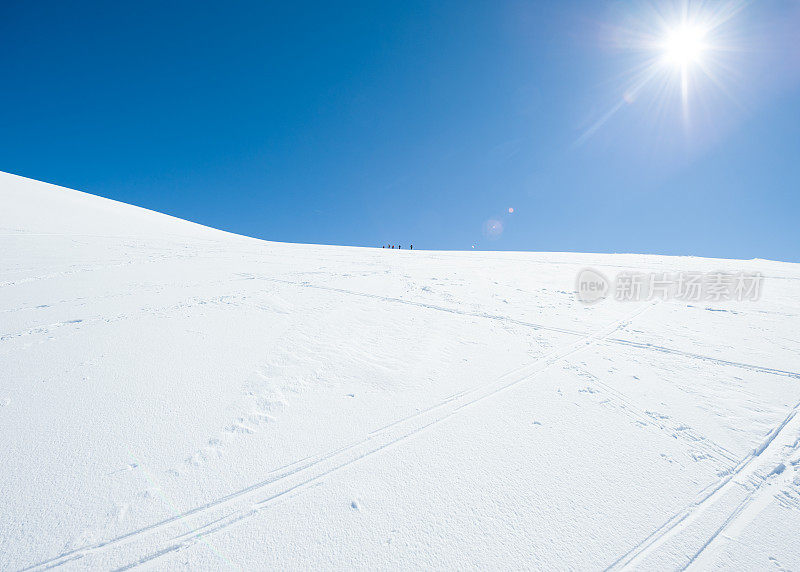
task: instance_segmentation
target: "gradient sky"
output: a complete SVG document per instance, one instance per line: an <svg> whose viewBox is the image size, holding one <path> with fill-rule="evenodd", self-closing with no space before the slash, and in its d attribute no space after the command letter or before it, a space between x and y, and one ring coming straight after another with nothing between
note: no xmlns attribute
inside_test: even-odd
<svg viewBox="0 0 800 572"><path fill-rule="evenodd" d="M692 83L686 110L675 90L629 90L645 57L636 35L652 19L652 2L417 2L272 3L266 2L4 2L0 10L0 170L89 192L238 233L279 241L374 246L413 242L416 248L655 253L800 261L800 1L764 0L743 5L720 29L726 48L710 68L715 80Z"/></svg>

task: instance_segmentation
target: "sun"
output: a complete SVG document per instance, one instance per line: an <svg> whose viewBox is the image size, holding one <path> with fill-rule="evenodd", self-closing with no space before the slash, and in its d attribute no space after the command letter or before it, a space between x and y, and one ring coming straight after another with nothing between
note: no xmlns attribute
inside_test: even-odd
<svg viewBox="0 0 800 572"><path fill-rule="evenodd" d="M698 26L688 24L684 24L677 28L671 30L667 33L662 46L665 63L684 67L691 64L700 63L704 52L707 48L705 41L705 33L703 29Z"/></svg>
<svg viewBox="0 0 800 572"><path fill-rule="evenodd" d="M685 133L693 129L692 125L711 117L712 101L720 95L736 100L728 88L728 82L735 82L736 59L743 51L739 16L750 0L635 0L625 4L624 26L608 26L609 46L620 51L628 68L619 74L613 104L582 132L576 143L580 146L620 112L635 106L650 118L671 129L676 112L680 114Z"/></svg>

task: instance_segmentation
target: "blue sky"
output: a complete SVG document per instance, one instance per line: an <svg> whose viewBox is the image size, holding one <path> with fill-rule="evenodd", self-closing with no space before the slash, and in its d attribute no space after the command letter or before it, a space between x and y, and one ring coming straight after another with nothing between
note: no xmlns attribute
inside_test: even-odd
<svg viewBox="0 0 800 572"><path fill-rule="evenodd" d="M692 81L686 105L675 89L631 89L646 58L638 33L653 23L653 3L640 2L399 2L273 3L265 2L5 3L1 11L0 170L83 190L242 234L283 241L373 246L414 243L416 248L657 253L800 261L800 42L800 4L795 0L763 0L744 5L718 28L725 49L706 61L716 81Z"/></svg>

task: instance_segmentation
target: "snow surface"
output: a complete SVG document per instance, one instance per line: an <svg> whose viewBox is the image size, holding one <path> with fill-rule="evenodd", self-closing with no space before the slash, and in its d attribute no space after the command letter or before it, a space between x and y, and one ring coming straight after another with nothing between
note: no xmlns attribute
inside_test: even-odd
<svg viewBox="0 0 800 572"><path fill-rule="evenodd" d="M800 569L800 266L786 263L633 255L485 252L435 252L282 244L241 237L102 198L0 173L0 570L63 568L407 568L674 569L679 568ZM689 304L676 301L580 304L573 295L576 273L587 266L604 271L758 271L766 276L759 302Z"/></svg>

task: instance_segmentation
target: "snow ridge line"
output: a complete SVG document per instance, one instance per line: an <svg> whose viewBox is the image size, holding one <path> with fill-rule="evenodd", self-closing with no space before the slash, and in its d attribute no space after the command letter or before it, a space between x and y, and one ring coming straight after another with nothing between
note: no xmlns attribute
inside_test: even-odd
<svg viewBox="0 0 800 572"><path fill-rule="evenodd" d="M539 330L548 331L583 337L591 334L574 330L519 320L511 317L480 312L471 312L447 307L394 297L385 296L314 284L307 282L300 282L250 274L238 274L248 279L257 279L290 285L329 291L350 295L409 305L455 314L501 321ZM785 376L800 380L800 372L785 370L741 362L731 361L644 342L639 342L618 338L606 338L603 342L623 345L639 349L662 352L734 367L770 374Z"/></svg>
<svg viewBox="0 0 800 572"><path fill-rule="evenodd" d="M769 458L764 459L764 453L773 452L781 447L777 438L792 421L800 418L796 415L800 409L799 401L781 422L770 430L764 440L750 453L740 460L734 470L709 487L703 490L695 501L674 515L641 542L606 568L607 571L616 570L623 570L636 565L694 522L710 507L716 503L742 479L753 474L769 462ZM736 517L759 489L766 477L762 477L761 481L730 514L722 525L681 568L685 569L695 561L700 555Z"/></svg>
<svg viewBox="0 0 800 572"><path fill-rule="evenodd" d="M124 570L140 565L203 540L207 536L254 515L274 502L315 484L329 474L411 437L492 396L528 380L564 358L601 341L656 304L651 302L596 332L585 336L562 349L555 348L530 364L511 371L488 383L457 393L434 405L369 433L366 437L334 450L302 460L273 471L272 476L254 485L155 523L108 540L62 553L55 557L30 566L22 570L44 570L91 556L101 557L116 547L122 552L129 547L136 552L138 547L129 545L152 535L161 535L156 539L138 548L139 557L131 559L130 553L119 555L129 563L118 569ZM179 526L186 527L186 532L169 530ZM150 553L154 545L161 545L160 549ZM102 567L110 568L109 562L102 562Z"/></svg>

